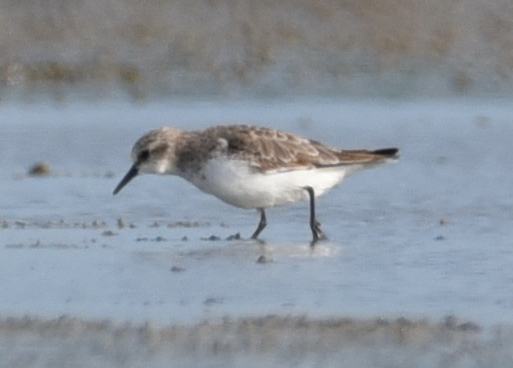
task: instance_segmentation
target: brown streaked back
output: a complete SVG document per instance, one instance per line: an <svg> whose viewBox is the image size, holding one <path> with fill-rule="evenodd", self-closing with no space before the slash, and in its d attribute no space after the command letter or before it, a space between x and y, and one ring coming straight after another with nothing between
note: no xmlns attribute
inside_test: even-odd
<svg viewBox="0 0 513 368"><path fill-rule="evenodd" d="M212 155L223 154L220 150L227 150L223 153L234 158L250 161L253 168L263 171L285 171L303 169L340 166L344 165L375 164L397 158L398 149L390 148L373 151L367 150L340 150L330 147L319 142L288 133L272 129L254 126L240 125L231 125L229 126L219 126L208 129L202 133L217 140L221 138L227 141L227 145L211 152Z"/></svg>

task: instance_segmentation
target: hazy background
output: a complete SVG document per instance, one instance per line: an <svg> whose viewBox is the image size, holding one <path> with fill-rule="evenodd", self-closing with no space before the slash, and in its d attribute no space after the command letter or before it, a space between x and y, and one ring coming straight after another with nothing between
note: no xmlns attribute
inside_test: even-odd
<svg viewBox="0 0 513 368"><path fill-rule="evenodd" d="M0 368L83 367L375 367L434 368L513 367L513 204L512 187L513 95L513 0L0 0L0 329ZM318 216L330 240L310 249L307 203L269 210L269 226L261 236L265 243L228 239L239 231L243 239L254 231L259 214L230 207L177 178L148 176L137 179L115 197L111 192L130 166L130 147L144 132L165 125L191 130L235 121L284 129L341 148L400 147L401 161L354 177L317 202Z"/></svg>
<svg viewBox="0 0 513 368"><path fill-rule="evenodd" d="M98 99L117 91L137 100L168 95L272 96L309 95L394 97L481 96L509 96L513 91L511 80L513 65L513 3L509 0L266 0L65 0L1 0L0 5L0 70L3 98L28 98L41 91L48 92L48 83L52 86L50 96L62 98L72 91Z"/></svg>

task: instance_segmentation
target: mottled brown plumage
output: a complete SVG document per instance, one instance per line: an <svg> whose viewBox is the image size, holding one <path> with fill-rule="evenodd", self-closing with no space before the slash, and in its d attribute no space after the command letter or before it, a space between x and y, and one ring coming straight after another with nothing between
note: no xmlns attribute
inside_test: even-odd
<svg viewBox="0 0 513 368"><path fill-rule="evenodd" d="M184 132L183 139L178 142L176 149L180 158L177 163L178 168L185 171L190 168L191 155L199 159L198 153L201 152L202 159L213 158L221 155L225 155L233 159L248 161L254 169L264 172L273 171L284 171L345 165L377 163L395 156L396 150L391 154L385 155L366 150L339 150L310 139L272 129L254 126L242 125L230 125L213 127L202 131Z"/></svg>

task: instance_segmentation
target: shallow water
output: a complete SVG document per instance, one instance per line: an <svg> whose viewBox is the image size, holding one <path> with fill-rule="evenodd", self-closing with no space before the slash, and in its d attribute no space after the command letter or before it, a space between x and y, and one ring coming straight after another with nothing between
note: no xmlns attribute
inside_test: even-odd
<svg viewBox="0 0 513 368"><path fill-rule="evenodd" d="M1 107L0 174L1 203L0 208L0 315L51 318L66 315L79 318L169 324L192 324L218 317L240 318L273 314L284 316L375 318L426 318L437 321L451 314L484 326L513 323L513 260L511 214L513 111L507 101L421 101L413 102L324 100L211 102L186 100L140 106L114 102L101 105L72 104L59 106L13 105ZM309 248L308 203L268 211L268 226L261 236L265 244L247 240L223 240L236 233L247 238L258 224L258 213L230 207L176 177L139 176L115 197L111 192L130 165L129 152L134 141L147 130L164 125L191 129L232 122L247 122L284 129L344 148L375 148L398 146L403 154L399 162L355 175L318 200L318 216L330 240ZM54 171L47 177L27 176L28 167L39 161L47 162ZM264 254L267 263L256 262ZM222 240L206 240L212 235Z"/></svg>

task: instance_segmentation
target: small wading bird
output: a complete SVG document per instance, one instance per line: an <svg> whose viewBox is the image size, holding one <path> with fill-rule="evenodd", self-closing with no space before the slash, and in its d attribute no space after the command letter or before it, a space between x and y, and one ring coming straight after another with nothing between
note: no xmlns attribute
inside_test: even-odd
<svg viewBox="0 0 513 368"><path fill-rule="evenodd" d="M392 148L373 150L342 150L333 148L312 140L288 133L262 127L241 125L217 126L198 131L182 131L169 127L165 127L149 132L136 142L131 153L134 164L112 193L117 194L126 184L139 174L167 174L180 176L205 192L213 195L227 203L240 208L256 209L262 214L258 226L251 238L255 240L267 224L265 209L276 206L281 206L303 200L310 200L310 226L313 236L312 245L322 239L326 239L315 216L315 197L322 195L350 175L360 170L398 159L398 149Z"/></svg>

